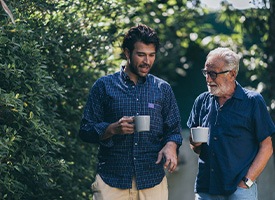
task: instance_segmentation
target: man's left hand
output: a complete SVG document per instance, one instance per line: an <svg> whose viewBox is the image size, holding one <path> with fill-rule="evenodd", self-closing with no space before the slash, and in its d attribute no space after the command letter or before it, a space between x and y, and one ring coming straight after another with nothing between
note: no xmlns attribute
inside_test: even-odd
<svg viewBox="0 0 275 200"><path fill-rule="evenodd" d="M158 158L156 162L156 164L159 164L161 162L162 158L165 158L164 168L165 168L171 173L176 170L177 164L177 144L175 142L169 141L171 142L167 142L166 144L161 150L158 154Z"/></svg>

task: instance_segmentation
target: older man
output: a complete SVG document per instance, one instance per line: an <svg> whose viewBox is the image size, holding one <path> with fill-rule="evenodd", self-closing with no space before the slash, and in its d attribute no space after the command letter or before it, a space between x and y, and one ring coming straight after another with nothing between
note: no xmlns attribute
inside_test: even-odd
<svg viewBox="0 0 275 200"><path fill-rule="evenodd" d="M236 80L239 68L239 58L237 54L228 48L216 48L208 54L203 71L202 72L206 79L208 90L197 97L194 104L187 123L188 128L200 126L209 127L210 136L207 143L195 143L190 136L190 146L195 152L199 154L199 169L196 180L195 187L195 199L198 200L247 200L257 200L257 190L256 179L261 174L273 152L271 136L275 133L275 129L274 124L267 110L265 102L263 98L259 93L243 88Z"/></svg>

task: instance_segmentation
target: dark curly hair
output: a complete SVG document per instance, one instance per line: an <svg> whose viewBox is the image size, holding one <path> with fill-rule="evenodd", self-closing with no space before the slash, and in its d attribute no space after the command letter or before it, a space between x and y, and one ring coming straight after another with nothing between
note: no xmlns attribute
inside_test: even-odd
<svg viewBox="0 0 275 200"><path fill-rule="evenodd" d="M156 51L156 53L159 49L160 43L159 44L159 39L156 32L151 28L146 25L142 24L140 24L138 25L130 28L130 29L124 37L122 45L122 49L124 50L127 48L131 54L134 48L134 44L137 42L141 42L148 45L149 44L154 44Z"/></svg>

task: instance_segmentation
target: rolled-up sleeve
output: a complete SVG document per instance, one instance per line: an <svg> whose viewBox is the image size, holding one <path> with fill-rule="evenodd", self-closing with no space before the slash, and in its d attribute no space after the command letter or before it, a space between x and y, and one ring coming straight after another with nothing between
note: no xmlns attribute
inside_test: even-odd
<svg viewBox="0 0 275 200"><path fill-rule="evenodd" d="M104 122L104 89L105 88L103 83L101 80L97 80L91 89L88 98L81 121L80 129L79 132L79 136L83 141L91 143L99 143L104 146L109 147L113 146L113 142L111 138L104 140L100 140L100 138L105 132L110 123L106 122Z"/></svg>
<svg viewBox="0 0 275 200"><path fill-rule="evenodd" d="M164 105L163 109L164 123L164 130L163 132L165 133L164 140L164 144L165 144L170 141L171 141L175 142L178 146L178 147L182 144L181 125L181 120L178 106L177 105L176 99L172 90L170 86L165 88L166 91L164 97Z"/></svg>

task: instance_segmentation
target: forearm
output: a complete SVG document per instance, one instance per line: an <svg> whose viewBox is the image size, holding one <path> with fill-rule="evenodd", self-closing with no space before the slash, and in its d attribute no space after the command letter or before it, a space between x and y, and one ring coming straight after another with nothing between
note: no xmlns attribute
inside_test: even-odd
<svg viewBox="0 0 275 200"><path fill-rule="evenodd" d="M103 135L105 131L110 124L106 122L104 122L96 123L90 120L83 118L81 122L79 133L79 136L83 141L91 143L98 143L100 140L101 135Z"/></svg>
<svg viewBox="0 0 275 200"><path fill-rule="evenodd" d="M201 146L195 146L191 144L190 143L190 147L196 154L200 154L201 150Z"/></svg>
<svg viewBox="0 0 275 200"><path fill-rule="evenodd" d="M272 155L273 154L273 150L271 137L267 137L260 145L260 148L258 153L253 162L246 176L247 177L251 179L253 181L255 181L260 174L261 174L265 167L268 161Z"/></svg>
<svg viewBox="0 0 275 200"><path fill-rule="evenodd" d="M110 124L106 129L104 133L100 136L100 140L105 140L110 138L117 134L133 134L134 132L134 130L133 117L129 117L125 116L118 121Z"/></svg>
<svg viewBox="0 0 275 200"><path fill-rule="evenodd" d="M114 134L115 136L115 130L118 125L116 124L119 122L115 122L115 123L109 125L104 133L104 134L101 135L100 140L105 140L112 137Z"/></svg>

